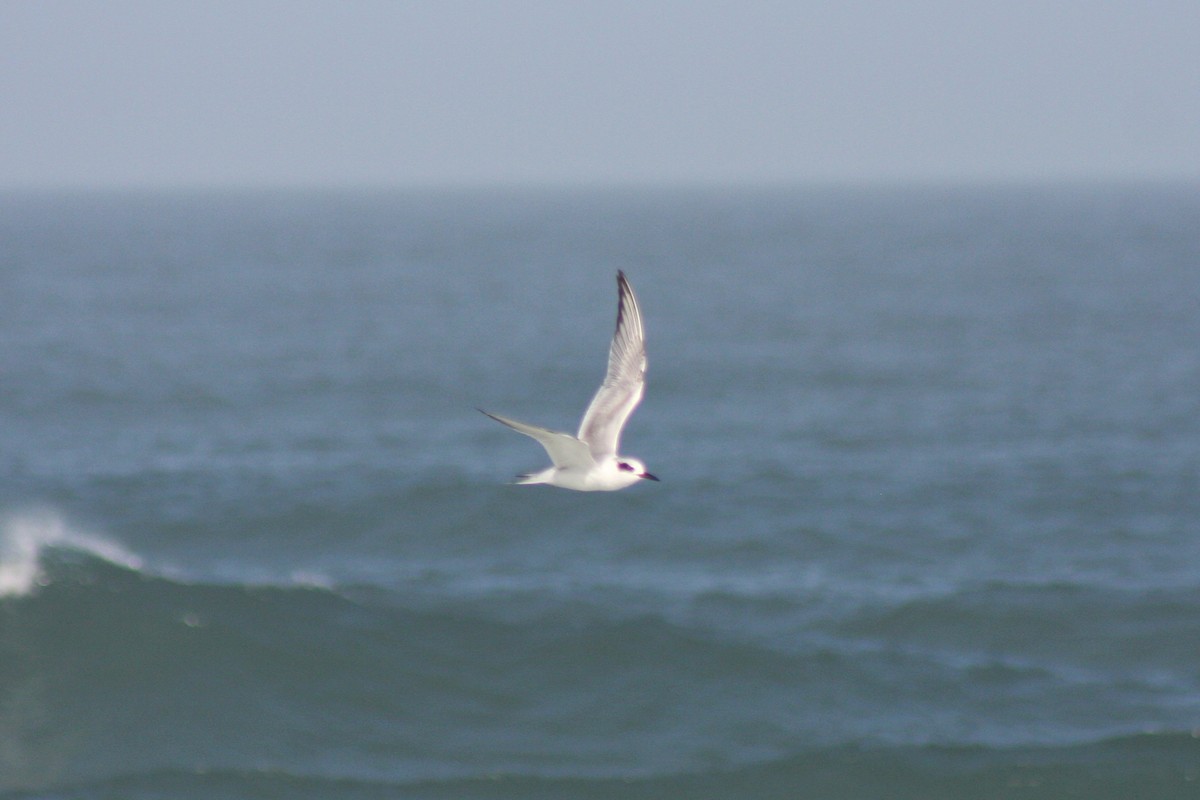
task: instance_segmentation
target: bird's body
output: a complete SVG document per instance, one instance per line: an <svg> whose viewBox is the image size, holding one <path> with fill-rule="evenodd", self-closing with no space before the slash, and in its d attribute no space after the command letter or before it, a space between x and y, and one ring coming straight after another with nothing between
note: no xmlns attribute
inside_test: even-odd
<svg viewBox="0 0 1200 800"><path fill-rule="evenodd" d="M643 479L656 480L637 459L619 456L617 452L621 432L627 419L643 397L646 365L644 334L640 309L632 289L622 272L618 272L619 301L616 330L611 344L606 377L584 415L578 434L574 435L524 423L484 411L486 415L536 440L545 448L553 464L542 471L520 476L518 484L546 484L579 491L612 491L624 488Z"/></svg>

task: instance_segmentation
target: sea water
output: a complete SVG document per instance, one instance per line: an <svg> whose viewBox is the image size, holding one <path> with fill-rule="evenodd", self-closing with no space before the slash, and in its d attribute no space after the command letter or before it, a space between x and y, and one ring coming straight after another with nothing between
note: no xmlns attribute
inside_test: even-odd
<svg viewBox="0 0 1200 800"><path fill-rule="evenodd" d="M1200 188L1192 184L943 188L10 194L0 199L0 798L335 798L1200 797ZM617 269L627 273L644 307L649 361L647 392L621 443L663 481L599 495L507 484L514 474L547 464L538 444L486 419L475 406L572 432L602 376L615 317Z"/></svg>

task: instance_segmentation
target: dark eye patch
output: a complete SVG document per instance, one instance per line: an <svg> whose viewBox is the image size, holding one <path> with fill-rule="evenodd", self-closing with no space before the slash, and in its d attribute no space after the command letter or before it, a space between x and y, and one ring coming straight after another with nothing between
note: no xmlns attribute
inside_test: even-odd
<svg viewBox="0 0 1200 800"><path fill-rule="evenodd" d="M634 468L630 464L623 462L618 462L618 469L626 471L634 471Z"/></svg>

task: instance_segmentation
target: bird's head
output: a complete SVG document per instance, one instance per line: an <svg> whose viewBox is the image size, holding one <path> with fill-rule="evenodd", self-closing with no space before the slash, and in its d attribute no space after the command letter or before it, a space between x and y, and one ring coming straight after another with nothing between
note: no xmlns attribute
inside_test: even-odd
<svg viewBox="0 0 1200 800"><path fill-rule="evenodd" d="M619 470L630 473L639 478L655 481L660 481L657 477L649 473L646 469L644 464L637 459L629 458L622 458L617 461L617 466Z"/></svg>

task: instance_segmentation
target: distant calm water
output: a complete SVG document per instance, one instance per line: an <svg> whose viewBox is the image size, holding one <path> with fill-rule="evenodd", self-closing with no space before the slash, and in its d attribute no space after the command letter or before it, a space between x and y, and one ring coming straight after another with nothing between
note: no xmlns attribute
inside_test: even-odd
<svg viewBox="0 0 1200 800"><path fill-rule="evenodd" d="M679 192L13 195L0 198L0 798L793 798L1200 798L1200 186ZM571 431L603 374L620 267L630 276L645 309L650 363L647 394L622 443L663 481L600 496L505 484L515 473L545 465L540 447L476 413L475 405Z"/></svg>

